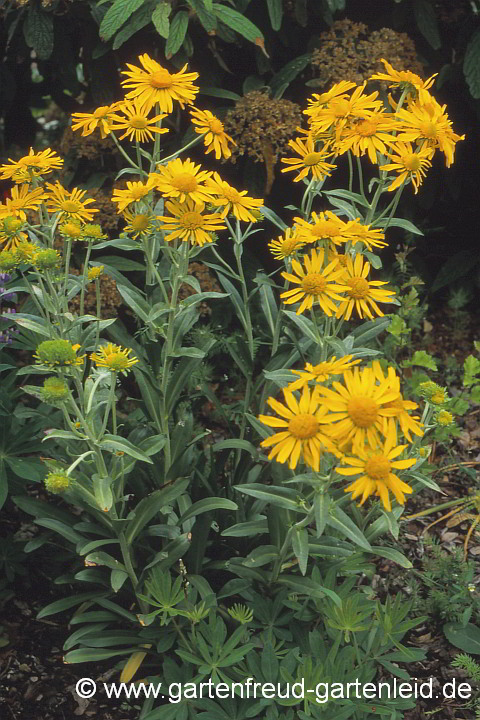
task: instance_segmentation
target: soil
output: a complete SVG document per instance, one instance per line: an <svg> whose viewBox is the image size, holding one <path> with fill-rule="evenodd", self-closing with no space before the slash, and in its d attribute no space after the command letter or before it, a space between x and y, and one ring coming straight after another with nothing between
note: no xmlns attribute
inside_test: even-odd
<svg viewBox="0 0 480 720"><path fill-rule="evenodd" d="M12 597L4 603L1 622L6 643L3 647L0 629L0 717L4 720L73 720L77 718L94 718L98 720L138 720L138 707L97 694L94 699L82 701L75 693L75 685L80 677L91 677L99 683L118 679L118 670L105 671L105 665L67 665L63 663L62 647L68 633L64 615L57 620L35 620L39 610L58 596L48 581L48 572L41 573L31 567L32 577L21 578L14 584ZM441 720L473 720L475 714L461 701L441 697L441 686L450 681L465 682L464 672L450 667L452 659L460 652L445 639L441 624L430 618L412 630L404 643L426 650L426 660L408 666L408 672L421 683L433 678L433 691L439 698L417 700L415 709L405 712L405 720L426 720L437 713ZM436 471L435 478L447 497L439 498L438 493L427 489L408 502L408 514L414 514L446 500L466 496L473 485L471 472L480 470L480 411L473 407L460 421L462 432L455 442L451 453L442 457L441 450L436 449L435 464L441 469ZM460 363L472 352L473 340L480 338L480 328L468 320L459 334L458 325L442 311L429 318L422 334L422 347L434 355L442 366L451 355ZM412 561L415 569L422 572L423 534L426 526L442 514L437 513L426 518L417 518L402 526L399 549ZM389 560L379 559L372 585L379 598L387 589L393 593L405 587L405 572ZM449 553L455 547L462 547L470 522L466 521L450 529L441 521L429 531ZM7 535L25 524L18 511L13 511L4 522L2 534ZM480 555L480 534L473 533L469 546L469 558L475 562ZM480 582L480 567L477 562L475 584ZM470 476L463 470L470 467Z"/></svg>

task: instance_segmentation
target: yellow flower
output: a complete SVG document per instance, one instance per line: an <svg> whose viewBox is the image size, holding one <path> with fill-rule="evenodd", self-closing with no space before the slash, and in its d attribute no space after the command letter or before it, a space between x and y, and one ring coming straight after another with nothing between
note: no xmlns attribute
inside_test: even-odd
<svg viewBox="0 0 480 720"><path fill-rule="evenodd" d="M81 346L78 344L71 344L68 340L59 339L57 340L44 341L39 344L33 357L41 364L51 367L78 366L83 365L84 356L77 356L77 351Z"/></svg>
<svg viewBox="0 0 480 720"><path fill-rule="evenodd" d="M321 94L314 94L308 100L309 105L308 109L304 111L304 114L314 116L319 108L322 108L334 99L338 99L339 95L343 98L348 98L347 92L356 87L356 83L349 81L341 81L335 84L330 90Z"/></svg>
<svg viewBox="0 0 480 720"><path fill-rule="evenodd" d="M26 233L21 230L25 227L25 222L19 218L14 216L8 216L0 220L0 243L2 251L9 250L13 250L21 243L27 240L28 237Z"/></svg>
<svg viewBox="0 0 480 720"><path fill-rule="evenodd" d="M435 419L438 424L445 427L453 424L454 420L453 414L445 410L441 410L437 415Z"/></svg>
<svg viewBox="0 0 480 720"><path fill-rule="evenodd" d="M338 264L336 259L327 264L324 269L324 248L317 251L313 250L310 256L304 256L305 270L298 260L292 259L292 270L295 274L283 272L282 276L290 282L298 284L299 287L282 293L280 297L284 300L284 304L292 304L302 301L296 312L297 315L302 313L305 309L310 309L317 301L326 315L331 316L335 314L337 307L333 300L340 300L344 299L337 293L345 290L346 286L337 282L341 280L344 270Z"/></svg>
<svg viewBox="0 0 480 720"><path fill-rule="evenodd" d="M337 245L348 242L350 237L347 231L348 225L332 212L328 211L317 214L313 211L311 217L311 223L299 217L293 218L296 225L296 232L299 238L307 243L313 243L319 241L328 241L328 245L332 244Z"/></svg>
<svg viewBox="0 0 480 720"><path fill-rule="evenodd" d="M119 141L127 137L132 140L143 143L149 141L153 141L154 137L153 133L162 134L167 133L168 129L159 127L155 124L166 117L166 114L161 114L148 119L148 111L142 105L138 97L131 100L126 99L118 104L115 112L110 116L109 125L111 131L125 129L125 133L119 137ZM123 113L124 117L116 113L118 112Z"/></svg>
<svg viewBox="0 0 480 720"><path fill-rule="evenodd" d="M155 182L155 187L164 197L175 198L180 202L185 202L188 198L194 202L211 202L213 191L204 184L212 175L213 172L202 170L200 165L196 165L188 158L183 161L179 158L175 158L165 165L157 165L157 172L151 174L152 182Z"/></svg>
<svg viewBox="0 0 480 720"><path fill-rule="evenodd" d="M278 240L272 240L268 245L273 256L279 260L285 259L293 254L305 245L305 241L302 241L291 228L287 228L284 236L279 236Z"/></svg>
<svg viewBox="0 0 480 720"><path fill-rule="evenodd" d="M387 73L376 73L371 76L369 80L383 80L389 82L389 87L398 87L402 90L407 88L408 94L415 94L422 103L427 102L431 96L428 91L434 83L437 72L425 81L413 72L409 71L397 71L384 59L380 59L386 69Z"/></svg>
<svg viewBox="0 0 480 720"><path fill-rule="evenodd" d="M192 118L192 123L198 127L194 128L196 133L204 135L205 152L207 154L213 151L215 152L215 158L218 160L222 158L227 159L231 156L231 151L228 145L230 143L235 146L235 142L229 135L225 133L223 123L214 115L210 111L194 108L190 110Z"/></svg>
<svg viewBox="0 0 480 720"><path fill-rule="evenodd" d="M342 96L334 98L325 106L317 108L311 115L311 131L316 134L330 130L334 130L336 139L338 140L344 127L349 122L355 119L361 118L365 119L370 117L376 111L381 110L382 106L381 101L377 100L378 92L376 91L369 95L362 95L365 88L365 83L357 87L350 96Z"/></svg>
<svg viewBox="0 0 480 720"><path fill-rule="evenodd" d="M347 369L361 362L360 359L353 359L353 355L347 355L337 360L335 355L328 360L315 365L308 362L303 370L292 370L291 372L299 376L299 379L289 384L287 388L291 391L301 389L311 381L315 381L315 383L322 383L332 376L341 374Z"/></svg>
<svg viewBox="0 0 480 720"><path fill-rule="evenodd" d="M395 144L396 137L390 133L396 129L395 120L387 116L381 111L376 111L366 118L360 118L344 129L340 138L335 144L334 148L340 155L350 150L355 156L363 156L366 152L371 162L377 164L377 154L386 155L387 147Z"/></svg>
<svg viewBox="0 0 480 720"><path fill-rule="evenodd" d="M407 109L402 108L397 110L395 115L399 131L397 137L399 141L424 141L423 149L429 148L434 149L438 148L444 153L446 160L446 166L450 167L454 159L455 144L460 140L464 140L465 136L460 136L453 132L452 125L445 110L447 105L442 106L431 96L429 102L424 104L417 102L411 103Z"/></svg>
<svg viewBox="0 0 480 720"><path fill-rule="evenodd" d="M261 447L272 447L268 456L269 459L275 459L282 464L288 461L290 469L295 469L301 456L306 464L319 473L321 455L326 450L337 454L334 446L330 439L321 431L325 410L312 395L308 387L304 387L299 401L288 388L283 391L286 406L271 397L266 402L280 417L265 415L259 415L259 421L268 426L282 429L261 442Z"/></svg>
<svg viewBox="0 0 480 720"><path fill-rule="evenodd" d="M14 216L25 221L26 217L25 210L37 210L47 196L41 187L31 190L28 184L15 185L11 190L11 197L6 197L4 205L0 203L0 219L10 216Z"/></svg>
<svg viewBox="0 0 480 720"><path fill-rule="evenodd" d="M94 362L97 368L104 367L113 372L123 372L125 375L132 366L139 362L138 358L128 356L133 350L110 343L101 346L97 352L90 355L91 360Z"/></svg>
<svg viewBox="0 0 480 720"><path fill-rule="evenodd" d="M382 318L384 314L375 302L390 302L395 293L390 290L380 289L380 286L388 284L384 281L370 281L366 279L370 269L370 262L365 262L362 254L357 254L354 261L350 256L347 256L346 267L342 276L341 280L349 289L345 291L348 298L343 300L337 310L336 318L344 317L348 322L355 307L360 318L367 317L374 320L373 311Z"/></svg>
<svg viewBox="0 0 480 720"><path fill-rule="evenodd" d="M28 183L33 179L52 172L53 170L61 168L64 161L54 151L49 148L36 154L31 147L29 154L16 161L9 159L10 165L6 164L0 166L0 179L10 179L17 183Z"/></svg>
<svg viewBox="0 0 480 720"><path fill-rule="evenodd" d="M398 398L385 406L395 409L396 413L394 418L388 418L388 422L394 424L398 422L404 436L408 442L412 442L411 433L418 436L423 436L422 424L418 422L419 416L411 416L408 411L418 409L418 404L412 401L405 400L400 392L400 378L397 376L393 367L389 366L387 372L387 376L390 382L390 386L398 391ZM384 374L379 362L376 359L372 364L372 370L380 383L387 379Z"/></svg>
<svg viewBox="0 0 480 720"><path fill-rule="evenodd" d="M34 264L37 254L40 249L37 245L27 241L22 241L16 246L15 251L15 257L19 263L29 263Z"/></svg>
<svg viewBox="0 0 480 720"><path fill-rule="evenodd" d="M258 215L254 214L264 203L262 199L255 199L247 196L247 191L238 191L226 182L222 180L218 172L213 172L213 178L209 178L206 182L207 187L216 195L210 201L213 205L224 208L221 211L221 217L224 218L231 212L239 220L253 223L258 220Z"/></svg>
<svg viewBox="0 0 480 720"><path fill-rule="evenodd" d="M124 211L126 207L135 202L138 202L144 199L154 187L154 180L150 176L145 183L138 181L127 181L127 189L114 189L111 202L118 203L117 213L120 213Z"/></svg>
<svg viewBox="0 0 480 720"><path fill-rule="evenodd" d="M177 101L182 109L187 105L192 104L199 88L192 84L198 77L198 73L186 73L187 64L178 72L172 74L145 53L138 57L143 69L127 63L128 71L121 71L128 78L121 83L124 87L133 89L126 95L126 99L138 98L141 105L145 106L147 112L158 102L161 113L171 113L173 109L173 100Z"/></svg>
<svg viewBox="0 0 480 720"><path fill-rule="evenodd" d="M59 226L59 232L62 236L68 240L82 240L82 234L83 226L80 220L69 219L65 222Z"/></svg>
<svg viewBox="0 0 480 720"><path fill-rule="evenodd" d="M82 240L89 242L98 242L107 239L108 235L102 232L101 225L97 224L87 223L82 228Z"/></svg>
<svg viewBox="0 0 480 720"><path fill-rule="evenodd" d="M311 173L314 180L321 181L326 177L331 175L331 171L335 169L336 165L326 162L326 159L332 155L330 150L324 148L318 151L315 148L315 143L313 138L310 134L305 140L298 138L289 141L289 146L299 154L301 158L282 158L281 162L291 166L281 170L282 174L294 170L300 171L298 175L294 178L294 182L299 182Z"/></svg>
<svg viewBox="0 0 480 720"><path fill-rule="evenodd" d="M119 104L116 102L110 105L98 107L93 113L72 113L72 131L82 129L82 136L87 136L93 133L97 127L100 129L101 137L104 138L110 133L110 119Z"/></svg>
<svg viewBox="0 0 480 720"><path fill-rule="evenodd" d="M94 213L98 212L98 209L85 207L95 201L91 198L83 199L87 192L74 187L71 192L67 191L58 181L54 184L46 182L46 186L50 192L46 192L47 203L47 207L50 211L59 213L62 218L84 221L92 221Z"/></svg>
<svg viewBox="0 0 480 720"><path fill-rule="evenodd" d="M141 238L142 236L150 234L156 230L155 217L149 213L133 213L126 209L123 213L123 218L127 221L127 225L125 226L124 231L130 234L135 239Z"/></svg>
<svg viewBox="0 0 480 720"><path fill-rule="evenodd" d="M343 491L352 493L353 500L362 494L361 506L370 495L374 494L380 498L386 511L391 511L391 504L389 492L393 493L398 503L404 506L405 502L405 495L413 492L411 487L402 481L392 470L401 470L409 468L415 464L416 460L412 459L396 460L407 446L395 446L395 442L387 438L382 446L375 450L360 447L356 452L358 457L342 457L342 463L352 466L348 468L339 467L335 470L338 474L346 476L360 475L361 476Z"/></svg>
<svg viewBox="0 0 480 720"><path fill-rule="evenodd" d="M343 447L352 441L354 453L367 442L373 450L377 447L381 434L396 441L396 432L386 420L397 415L397 410L389 405L399 398L399 392L390 375L385 380L378 383L375 375L371 368L355 368L344 371L343 382L333 381L333 389L317 384L315 391L321 398L320 402L329 410L330 414L326 416L329 423L329 435Z"/></svg>
<svg viewBox="0 0 480 720"><path fill-rule="evenodd" d="M414 151L410 142L404 142L397 140L395 148L396 154L386 153L387 157L393 162L380 166L380 170L388 171L395 170L399 172L398 176L388 188L388 191L393 191L409 179L412 183L416 195L423 179L426 175L426 171L431 165L431 158L434 151L427 146L421 147Z"/></svg>
<svg viewBox="0 0 480 720"><path fill-rule="evenodd" d="M355 246L357 242L363 243L368 250L372 250L374 248L381 248L386 247L389 243L384 242L385 236L384 231L380 229L374 229L369 225L365 225L358 219L349 221L346 226L345 230L352 245Z"/></svg>
<svg viewBox="0 0 480 720"><path fill-rule="evenodd" d="M166 230L171 232L165 236L165 241L171 241L178 238L186 242L190 241L192 244L202 246L213 241L212 233L227 227L221 223L222 218L220 214L216 213L212 214L202 214L205 207L205 203L195 203L191 200L187 200L184 204L174 200L172 201L166 201L166 207L173 217L163 216L158 217L166 226Z"/></svg>
<svg viewBox="0 0 480 720"><path fill-rule="evenodd" d="M91 282L98 279L103 273L104 271L104 267L103 265L100 265L89 268L88 271L87 276L88 282Z"/></svg>

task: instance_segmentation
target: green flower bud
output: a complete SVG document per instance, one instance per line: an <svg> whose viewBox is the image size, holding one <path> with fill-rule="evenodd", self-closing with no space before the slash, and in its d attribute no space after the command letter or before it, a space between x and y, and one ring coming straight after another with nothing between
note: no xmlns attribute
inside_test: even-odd
<svg viewBox="0 0 480 720"><path fill-rule="evenodd" d="M69 392L67 384L61 378L51 377L44 381L43 387L41 390L42 396L45 402L54 403L62 401L68 398Z"/></svg>
<svg viewBox="0 0 480 720"><path fill-rule="evenodd" d="M54 494L58 494L62 493L67 490L70 485L70 479L65 473L61 472L50 472L46 477L44 482L46 489L50 492Z"/></svg>

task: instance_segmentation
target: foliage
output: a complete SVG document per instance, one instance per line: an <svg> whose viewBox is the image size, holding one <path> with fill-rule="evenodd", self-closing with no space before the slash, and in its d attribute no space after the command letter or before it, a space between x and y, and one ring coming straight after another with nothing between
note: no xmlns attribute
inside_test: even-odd
<svg viewBox="0 0 480 720"><path fill-rule="evenodd" d="M389 82L397 99L388 104L387 94L345 81L308 101L308 133L289 144L296 155L283 163L303 192L291 227L265 204L181 155L198 142L218 160L229 155L232 142L219 118L197 108L192 115L192 139L167 157L163 150L164 118L192 106L198 92L196 72L170 72L145 53L138 66L128 65L125 99L72 118L75 131L108 135L126 164L112 196L126 229L111 239L94 220L98 209L84 190L51 181L63 161L50 148L0 166L0 176L13 185L0 210L0 269L12 275L7 289L27 299L13 320L21 331L10 347L27 349L32 363L14 373L29 380L21 389L34 405L33 418L49 417L43 478L47 499L19 493L13 500L43 530L25 549L63 542L70 559L57 583L68 585L70 594L41 609L40 618L73 609L72 633L65 642L65 662L118 661L122 680L129 683L141 666L151 682L170 685L170 701L153 707L152 699L145 700L141 720L213 716L290 718L320 718L327 712L360 720L372 715L367 697L319 696L326 683L371 682L379 670L409 680L403 664L424 658L424 652L408 647L407 633L424 619L410 617L411 605L401 594L380 599L362 581L375 573L374 561L381 556L409 569L411 562L382 538L389 533L396 542L406 497L426 486L439 489L425 470L424 436L439 425L445 397L435 383L425 382L422 418L414 414L418 403L404 399L397 370L383 359L378 339L391 322L381 307L398 302L384 280L370 279L391 226L416 235L421 231L396 214L400 195L409 184L416 194L437 150L450 166L459 140L445 111L429 92L433 83L390 67L370 80ZM197 697L199 682L246 684L251 677L270 683L304 683L305 696L248 698ZM265 221L283 234L269 246L281 267L270 275L246 273L246 240L254 235L258 243ZM240 393L234 412L201 369L217 353L220 336L227 369L234 366ZM112 276L128 313L102 320L101 274ZM213 405L222 421L214 430L196 414L198 396L192 398L192 376L199 379L196 392ZM188 263L200 257L216 277L220 290L204 291ZM378 713L397 716L412 701L375 695ZM349 166L349 189L323 187L344 156ZM221 330L213 333L196 309L203 303L215 307ZM85 311L86 289L95 284L95 314ZM411 362L431 369L431 358L420 352ZM438 131L433 138L424 133L426 116ZM365 163L375 176L364 182ZM183 683L183 696L173 693L177 682ZM183 284L193 288L193 294L181 295ZM80 255L82 271L71 270Z"/></svg>

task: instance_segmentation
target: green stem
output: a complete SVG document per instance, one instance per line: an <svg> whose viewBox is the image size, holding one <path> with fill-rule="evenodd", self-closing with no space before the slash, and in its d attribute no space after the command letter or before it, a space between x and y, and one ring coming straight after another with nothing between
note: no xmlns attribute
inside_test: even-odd
<svg viewBox="0 0 480 720"><path fill-rule="evenodd" d="M105 411L102 427L99 437L99 440L104 435L107 427L108 421L110 414L110 410L112 413L112 420L115 413L115 396L116 376L116 372L111 372L110 385L109 396ZM116 434L116 427L114 427L114 431L113 434ZM115 424L116 426L116 418L115 420Z"/></svg>
<svg viewBox="0 0 480 720"><path fill-rule="evenodd" d="M134 168L138 171L140 175L144 174L142 168L137 165L130 157L123 148L115 135L112 131L109 136L113 139L116 146L119 151L126 160L130 166Z"/></svg>
<svg viewBox="0 0 480 720"><path fill-rule="evenodd" d="M64 281L63 286L63 311L68 313L68 298L67 300L68 290L69 269L71 254L72 244L72 240L66 240L65 261Z"/></svg>
<svg viewBox="0 0 480 720"><path fill-rule="evenodd" d="M96 306L96 319L95 344L94 348L97 349L99 341L100 329L101 304L100 282L99 278L95 278L95 284Z"/></svg>
<svg viewBox="0 0 480 720"><path fill-rule="evenodd" d="M359 183L360 193L365 200L366 201L367 199L365 194L363 177L363 173L360 156L356 156L356 161L359 178Z"/></svg>
<svg viewBox="0 0 480 720"><path fill-rule="evenodd" d="M84 308L85 290L87 282L88 276L88 265L92 249L92 244L93 243L89 242L87 248L86 257L85 257L83 273L83 278L81 290L80 303L80 316L84 316Z"/></svg>
<svg viewBox="0 0 480 720"><path fill-rule="evenodd" d="M174 153L162 159L161 164L163 165L171 160L176 158L186 150L191 147L199 143L203 136L204 135L199 135L196 137L186 145ZM153 170L151 168L150 172Z"/></svg>

